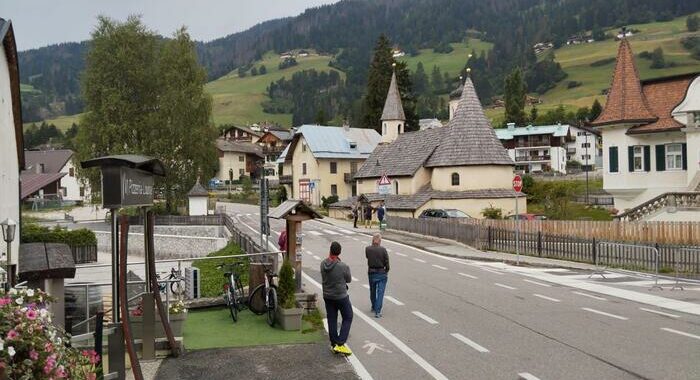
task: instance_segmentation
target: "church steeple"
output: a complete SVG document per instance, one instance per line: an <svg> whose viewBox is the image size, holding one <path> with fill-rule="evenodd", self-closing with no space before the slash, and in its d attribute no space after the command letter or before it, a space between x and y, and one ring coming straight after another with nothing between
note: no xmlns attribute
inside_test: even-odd
<svg viewBox="0 0 700 380"><path fill-rule="evenodd" d="M406 120L397 83L396 74L394 70L391 80L387 96L381 117L382 129L382 143L392 143L399 135L404 133L405 121Z"/></svg>

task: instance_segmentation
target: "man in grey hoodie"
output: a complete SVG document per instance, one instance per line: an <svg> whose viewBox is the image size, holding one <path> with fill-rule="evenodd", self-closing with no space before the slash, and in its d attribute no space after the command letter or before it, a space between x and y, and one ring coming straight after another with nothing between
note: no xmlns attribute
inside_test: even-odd
<svg viewBox="0 0 700 380"><path fill-rule="evenodd" d="M320 270L322 277L323 296L327 317L330 340L333 352L347 355L351 355L352 351L348 348L346 344L353 318L353 312L348 293L347 292L348 288L347 284L351 282L352 278L349 266L340 261L341 245L337 242L332 242L329 255L320 265ZM342 319L341 329L339 333L337 324L338 312L340 312Z"/></svg>

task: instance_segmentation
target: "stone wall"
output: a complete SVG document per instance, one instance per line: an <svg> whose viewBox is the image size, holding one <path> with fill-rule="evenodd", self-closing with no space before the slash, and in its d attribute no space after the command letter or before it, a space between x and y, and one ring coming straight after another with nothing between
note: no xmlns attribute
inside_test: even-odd
<svg viewBox="0 0 700 380"><path fill-rule="evenodd" d="M156 254L156 259L198 257L205 256L226 246L228 241L228 232L224 227L218 226L155 226L154 243ZM142 227L135 226L129 229L128 254L143 256L144 252L144 239ZM111 233L104 231L94 231L96 235L100 252L111 252Z"/></svg>

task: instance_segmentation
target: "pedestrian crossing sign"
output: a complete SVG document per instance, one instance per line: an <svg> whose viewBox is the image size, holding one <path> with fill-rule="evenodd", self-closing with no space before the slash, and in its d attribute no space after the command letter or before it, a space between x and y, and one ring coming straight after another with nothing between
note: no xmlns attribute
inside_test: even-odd
<svg viewBox="0 0 700 380"><path fill-rule="evenodd" d="M391 185L391 182L389 178L388 178L386 174L379 179L378 184L378 185L382 186L383 185Z"/></svg>
<svg viewBox="0 0 700 380"><path fill-rule="evenodd" d="M377 183L377 193L382 194L390 194L391 192L391 182L389 178L385 175L383 175L379 180Z"/></svg>

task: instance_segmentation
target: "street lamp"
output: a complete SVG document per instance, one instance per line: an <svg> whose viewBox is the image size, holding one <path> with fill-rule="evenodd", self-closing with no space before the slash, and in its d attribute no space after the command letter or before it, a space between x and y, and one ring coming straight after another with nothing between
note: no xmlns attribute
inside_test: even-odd
<svg viewBox="0 0 700 380"><path fill-rule="evenodd" d="M6 270L7 281L6 282L6 291L14 284L14 274L12 270L11 257L11 244L15 238L15 234L17 225L15 221L9 218L0 224L2 231L3 239L7 245Z"/></svg>

